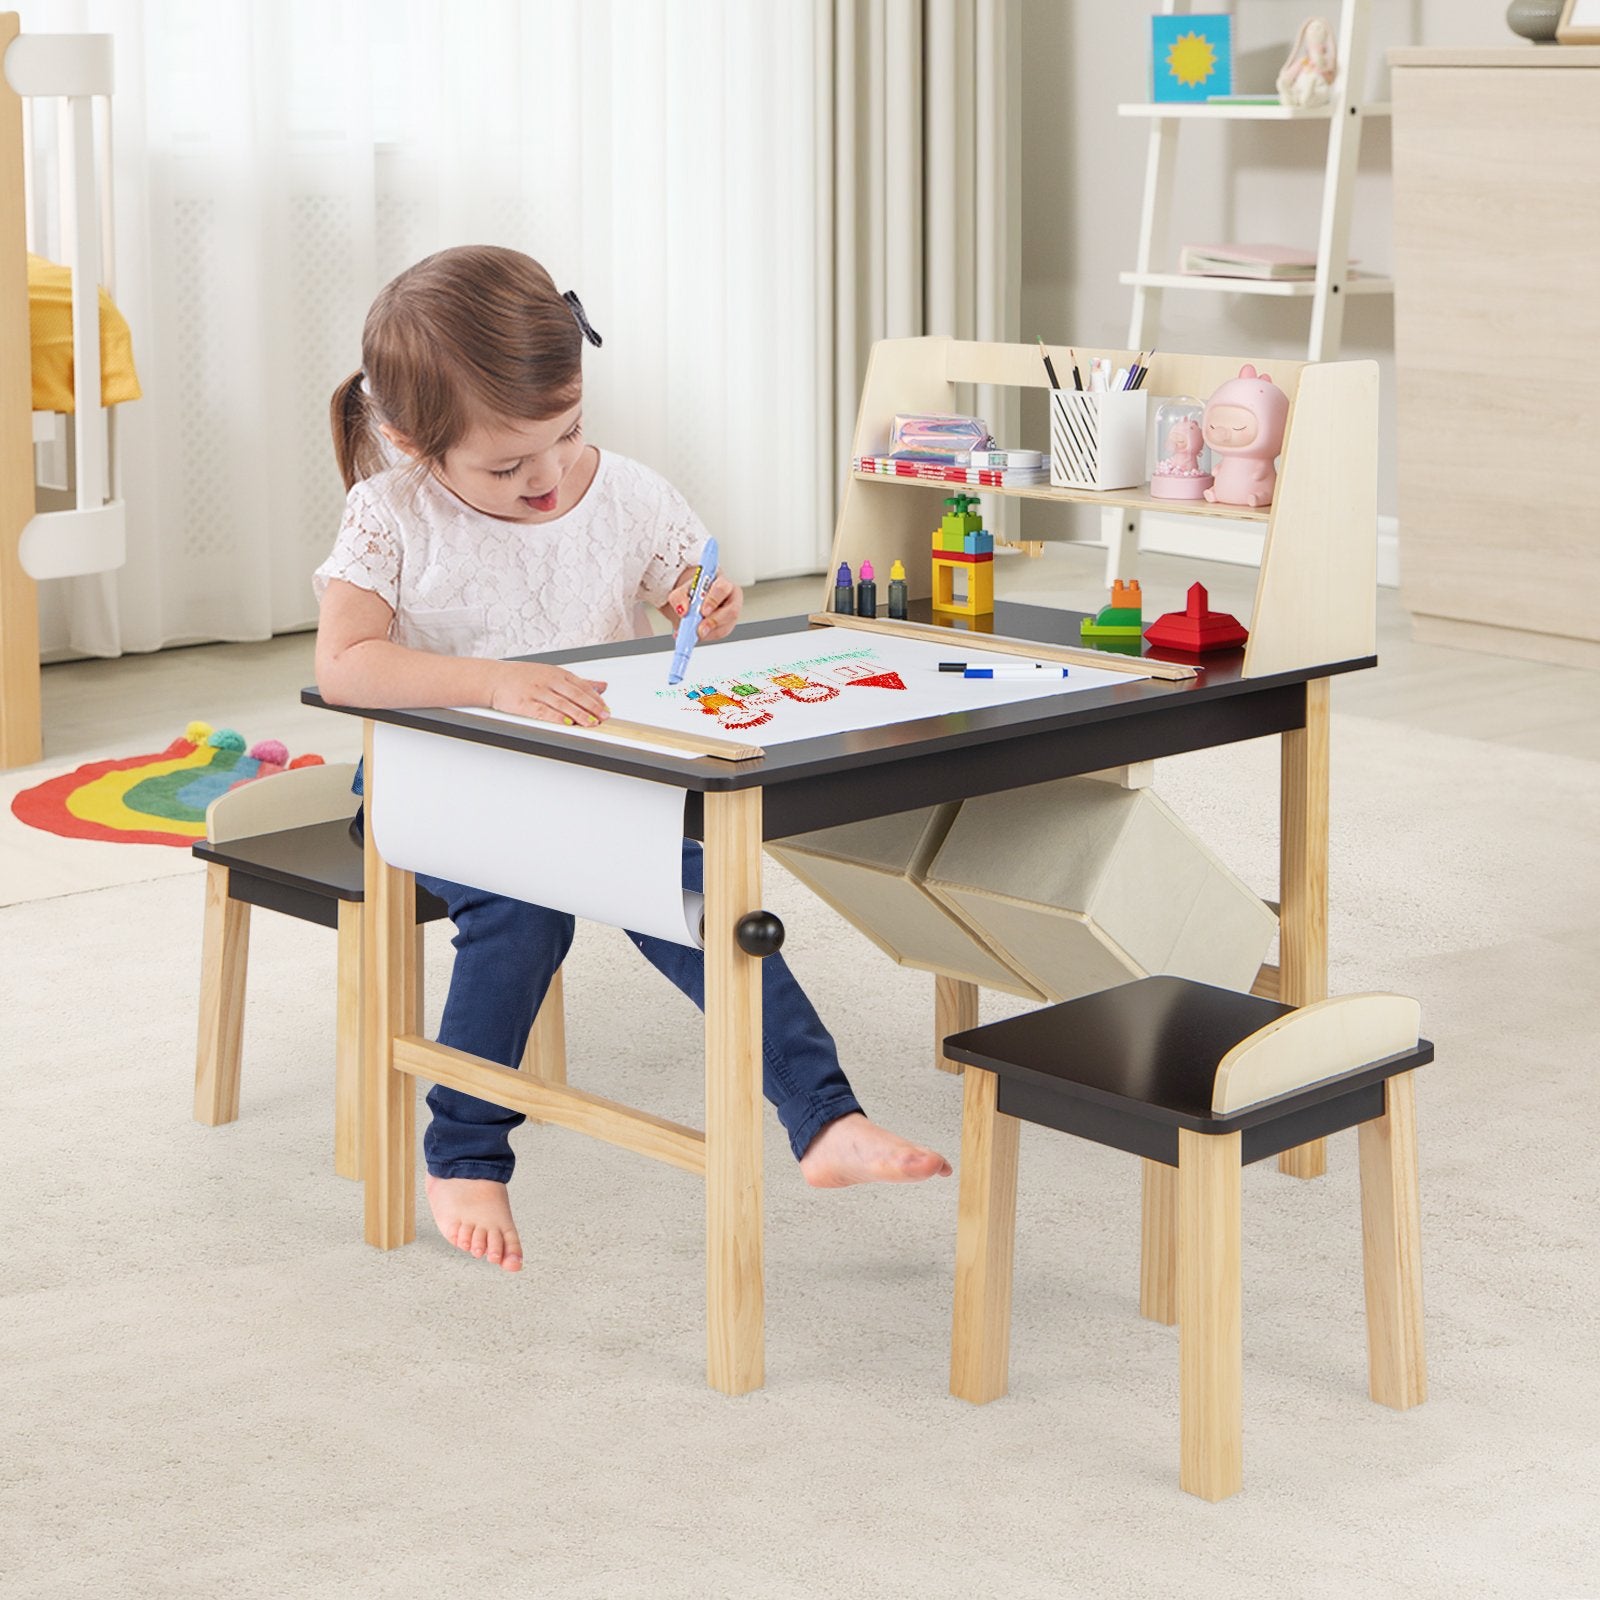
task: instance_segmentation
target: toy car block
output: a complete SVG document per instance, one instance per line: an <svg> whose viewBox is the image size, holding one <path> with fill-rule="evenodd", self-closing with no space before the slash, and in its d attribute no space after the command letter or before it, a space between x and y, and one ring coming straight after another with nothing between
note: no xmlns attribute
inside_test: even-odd
<svg viewBox="0 0 1600 1600"><path fill-rule="evenodd" d="M1126 583L1117 579L1113 585L1110 603L1102 608L1093 618L1084 618L1080 624L1080 637L1090 642L1138 640L1142 637L1142 596L1138 579Z"/></svg>
<svg viewBox="0 0 1600 1600"><path fill-rule="evenodd" d="M1196 581L1188 590L1186 610L1164 614L1144 633L1145 639L1160 648L1198 654L1243 646L1248 638L1248 631L1230 614L1210 611L1206 587Z"/></svg>
<svg viewBox="0 0 1600 1600"><path fill-rule="evenodd" d="M1082 776L965 801L925 872L925 889L951 908L1001 960L1053 999L1069 999L1149 974L1166 973L1245 992L1254 983L1278 926L1273 912L1148 788L1128 788Z"/></svg>

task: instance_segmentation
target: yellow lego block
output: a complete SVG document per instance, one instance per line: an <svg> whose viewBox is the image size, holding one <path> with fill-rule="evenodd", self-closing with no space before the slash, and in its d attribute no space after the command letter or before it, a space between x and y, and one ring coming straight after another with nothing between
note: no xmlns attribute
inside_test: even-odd
<svg viewBox="0 0 1600 1600"><path fill-rule="evenodd" d="M992 614L994 607L993 560L948 560L935 555L933 559L933 592L931 605L934 611L976 616ZM964 596L960 600L955 597L957 572L964 575Z"/></svg>

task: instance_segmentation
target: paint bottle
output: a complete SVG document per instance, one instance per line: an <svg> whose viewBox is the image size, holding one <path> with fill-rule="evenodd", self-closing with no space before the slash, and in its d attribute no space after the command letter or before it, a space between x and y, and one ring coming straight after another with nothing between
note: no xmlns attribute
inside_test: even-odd
<svg viewBox="0 0 1600 1600"><path fill-rule="evenodd" d="M874 571L869 560L863 560L860 569L860 580L857 585L855 611L858 616L875 618L877 609L877 597Z"/></svg>
<svg viewBox="0 0 1600 1600"><path fill-rule="evenodd" d="M908 593L905 572L902 562L897 559L892 563L888 588L888 615L891 619L908 620Z"/></svg>
<svg viewBox="0 0 1600 1600"><path fill-rule="evenodd" d="M836 578L833 609L835 613L853 614L855 609L853 588L850 569L847 563L841 562Z"/></svg>

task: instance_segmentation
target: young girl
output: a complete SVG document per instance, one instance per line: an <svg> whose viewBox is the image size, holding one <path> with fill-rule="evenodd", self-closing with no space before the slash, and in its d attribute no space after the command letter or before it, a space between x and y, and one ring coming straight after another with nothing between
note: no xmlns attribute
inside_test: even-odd
<svg viewBox="0 0 1600 1600"><path fill-rule="evenodd" d="M583 339L600 344L574 293L560 294L538 263L511 250L475 246L439 252L402 273L378 295L363 328L363 367L334 392L331 413L336 454L349 494L335 549L314 577L321 605L315 664L320 691L330 702L374 707L477 705L543 720L594 725L605 719L604 684L559 667L503 658L634 638L642 604L678 621L707 531L679 493L647 467L584 442L580 358ZM764 1083L808 1183L822 1188L950 1174L946 1160L869 1122L845 1079L831 1038L780 957L763 961ZM573 938L572 916L422 875L417 880L447 902L457 951L439 1042L515 1068L543 997ZM523 1115L435 1085L425 1146L428 1199L441 1234L455 1246L516 1272L523 1260L505 1189L514 1164L508 1136ZM703 958L697 950L630 934L646 958L703 1008ZM738 622L742 592L719 575L704 603L699 638L723 639ZM684 842L685 886L700 889L700 846Z"/></svg>

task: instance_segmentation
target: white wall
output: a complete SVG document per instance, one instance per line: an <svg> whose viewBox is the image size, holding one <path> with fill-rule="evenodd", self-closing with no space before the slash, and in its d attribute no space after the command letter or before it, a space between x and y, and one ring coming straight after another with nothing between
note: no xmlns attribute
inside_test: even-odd
<svg viewBox="0 0 1600 1600"><path fill-rule="evenodd" d="M1133 292L1116 281L1134 262L1149 122L1115 116L1117 103L1148 99L1149 20L1155 0L1022 0L1022 339L1121 346L1126 339ZM1315 244L1327 132L1326 124L1182 124L1169 246L1225 239ZM1310 315L1307 302L1170 291L1164 298L1161 345L1176 350L1304 357ZM1504 23L1505 0L1373 0L1368 98L1389 98L1384 50L1398 44L1518 45ZM1336 24L1340 0L1239 0L1235 5L1236 89L1269 92L1301 20L1320 13ZM1365 126L1350 253L1370 270L1391 271L1388 119L1374 118ZM1379 512L1394 512L1392 309L1388 297L1357 297L1346 306L1343 355L1378 359L1383 377ZM1031 536L1092 531L1094 512L1029 505L1025 521ZM1024 444L1042 447L1046 428L1042 398L1034 394L1023 412Z"/></svg>

